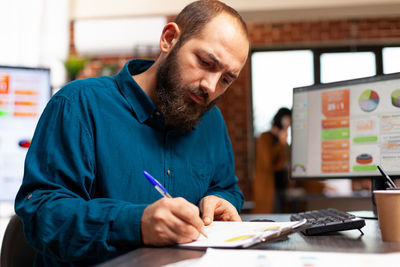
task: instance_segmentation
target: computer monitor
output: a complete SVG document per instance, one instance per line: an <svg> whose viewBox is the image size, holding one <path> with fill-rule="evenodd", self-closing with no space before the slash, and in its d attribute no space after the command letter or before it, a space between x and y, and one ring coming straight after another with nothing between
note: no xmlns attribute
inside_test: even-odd
<svg viewBox="0 0 400 267"><path fill-rule="evenodd" d="M13 201L13 200L22 181L25 156L39 118L51 95L50 76L50 69L40 68L15 67L7 66L0 66L0 201Z"/></svg>
<svg viewBox="0 0 400 267"><path fill-rule="evenodd" d="M395 177L400 175L400 73L391 74L304 87L294 88L293 93L291 161L291 175L292 179L372 178L380 176L376 165L380 165L388 174Z"/></svg>

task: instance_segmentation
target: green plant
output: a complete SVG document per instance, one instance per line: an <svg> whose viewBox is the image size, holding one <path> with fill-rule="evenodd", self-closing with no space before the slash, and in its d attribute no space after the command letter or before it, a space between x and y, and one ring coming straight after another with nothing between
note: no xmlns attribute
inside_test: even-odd
<svg viewBox="0 0 400 267"><path fill-rule="evenodd" d="M64 63L69 81L75 80L80 71L83 69L87 61L87 59L82 58L78 56L72 55L68 57L68 58Z"/></svg>

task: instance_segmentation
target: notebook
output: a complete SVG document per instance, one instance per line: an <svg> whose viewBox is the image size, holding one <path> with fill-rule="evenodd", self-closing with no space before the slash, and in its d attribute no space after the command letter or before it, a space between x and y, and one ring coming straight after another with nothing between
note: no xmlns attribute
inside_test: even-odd
<svg viewBox="0 0 400 267"><path fill-rule="evenodd" d="M287 222L241 222L219 221L215 221L208 226L204 226L204 231L208 237L208 238L201 235L196 241L190 243L180 244L177 246L184 248L205 248L209 247L220 248L246 248L259 243L264 242L288 235L298 230L307 223L305 219L301 221Z"/></svg>

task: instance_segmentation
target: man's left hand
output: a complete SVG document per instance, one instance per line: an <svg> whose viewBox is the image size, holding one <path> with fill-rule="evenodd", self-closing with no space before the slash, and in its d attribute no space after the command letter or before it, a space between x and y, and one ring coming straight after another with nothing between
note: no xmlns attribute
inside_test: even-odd
<svg viewBox="0 0 400 267"><path fill-rule="evenodd" d="M241 221L241 218L238 213L235 207L229 202L219 197L212 195L210 195L203 198L200 203L200 210L202 213L202 218L205 225L211 224L213 220L228 221Z"/></svg>

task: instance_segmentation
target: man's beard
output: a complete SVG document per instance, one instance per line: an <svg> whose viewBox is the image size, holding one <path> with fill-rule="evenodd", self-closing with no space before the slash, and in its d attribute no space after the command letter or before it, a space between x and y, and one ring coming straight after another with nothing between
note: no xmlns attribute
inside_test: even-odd
<svg viewBox="0 0 400 267"><path fill-rule="evenodd" d="M209 95L198 87L188 86L182 85L180 70L177 60L177 54L180 46L176 45L167 57L164 62L161 63L157 72L157 85L155 91L155 103L164 116L166 125L169 128L174 129L182 133L186 133L192 130L199 122L202 115L213 107L220 98L221 96L208 103ZM204 103L201 104L197 103L190 98L188 92L203 98Z"/></svg>

